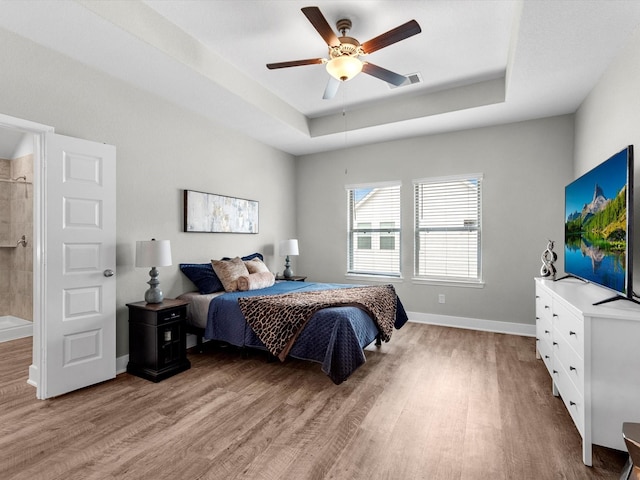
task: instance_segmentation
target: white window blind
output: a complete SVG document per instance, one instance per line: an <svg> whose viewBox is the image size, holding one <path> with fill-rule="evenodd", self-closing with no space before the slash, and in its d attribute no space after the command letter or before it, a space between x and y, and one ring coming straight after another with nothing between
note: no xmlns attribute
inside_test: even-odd
<svg viewBox="0 0 640 480"><path fill-rule="evenodd" d="M400 277L400 183L394 183L351 186L347 186L348 212L348 262L347 273L355 274L389 276Z"/></svg>
<svg viewBox="0 0 640 480"><path fill-rule="evenodd" d="M415 276L423 279L469 282L481 282L481 190L482 174L464 176L414 180L415 215Z"/></svg>

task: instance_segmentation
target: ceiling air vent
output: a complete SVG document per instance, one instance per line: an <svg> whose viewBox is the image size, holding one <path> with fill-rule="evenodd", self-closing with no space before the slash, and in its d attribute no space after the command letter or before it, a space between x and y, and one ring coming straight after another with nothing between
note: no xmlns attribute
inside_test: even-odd
<svg viewBox="0 0 640 480"><path fill-rule="evenodd" d="M416 72L417 73L406 74L407 80L398 86L388 83L389 88L394 89L403 87L415 84L422 83L422 77L420 73Z"/></svg>

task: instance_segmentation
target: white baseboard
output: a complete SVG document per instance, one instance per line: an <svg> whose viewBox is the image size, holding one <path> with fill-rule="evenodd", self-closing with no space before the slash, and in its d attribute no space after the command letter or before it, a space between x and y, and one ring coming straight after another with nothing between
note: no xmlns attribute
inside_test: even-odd
<svg viewBox="0 0 640 480"><path fill-rule="evenodd" d="M17 339L29 337L33 335L33 322L14 317L9 315L10 316L0 316L0 338L0 342L3 342Z"/></svg>
<svg viewBox="0 0 640 480"><path fill-rule="evenodd" d="M119 374L124 373L126 372L126 368L129 360L129 354L127 354L116 358L116 375Z"/></svg>
<svg viewBox="0 0 640 480"><path fill-rule="evenodd" d="M430 314L417 312L406 312L411 322L428 324L483 331L524 336L535 337L535 325L479 319L472 318Z"/></svg>
<svg viewBox="0 0 640 480"><path fill-rule="evenodd" d="M410 322L421 323L490 332L535 337L535 325L495 321L462 317L458 317L414 312L407 312ZM129 360L129 355L127 354L116 358L116 374L124 373ZM187 348L193 348L196 344L196 335L187 334Z"/></svg>
<svg viewBox="0 0 640 480"><path fill-rule="evenodd" d="M33 364L29 366L29 377L27 381L27 385L28 384L36 388L37 388L37 379L39 378L38 373L38 367Z"/></svg>
<svg viewBox="0 0 640 480"><path fill-rule="evenodd" d="M196 346L197 344L197 336L193 334L187 334L186 339L186 348L188 349Z"/></svg>

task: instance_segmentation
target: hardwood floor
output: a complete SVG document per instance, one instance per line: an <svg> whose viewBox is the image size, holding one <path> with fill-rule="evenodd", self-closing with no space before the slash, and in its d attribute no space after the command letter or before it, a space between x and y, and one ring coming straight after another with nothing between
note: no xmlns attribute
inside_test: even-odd
<svg viewBox="0 0 640 480"><path fill-rule="evenodd" d="M270 362L262 352L252 352L245 358L236 349L224 348L189 355L193 368L157 384L123 373L114 380L47 401L36 401L34 388L26 384L27 369L31 361L31 338L0 343L0 479L13 479L164 479L179 480L202 479L427 479L431 480L474 479L618 479L627 455L596 446L592 469L581 463L581 439L560 399L551 396L549 377L541 361L534 359L534 339L419 324L409 324L394 333L391 342L378 349L372 346L367 349L367 362L344 384L336 387L320 370L319 364L299 361Z"/></svg>

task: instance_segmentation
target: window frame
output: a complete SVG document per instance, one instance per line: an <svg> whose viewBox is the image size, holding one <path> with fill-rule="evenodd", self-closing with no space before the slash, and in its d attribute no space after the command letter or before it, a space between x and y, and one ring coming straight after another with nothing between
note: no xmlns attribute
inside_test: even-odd
<svg viewBox="0 0 640 480"><path fill-rule="evenodd" d="M444 285L454 285L480 288L484 286L482 262L482 248L483 176L482 172L473 174L468 174L438 177L430 177L413 180L414 224L414 247L413 276L412 280L416 283L420 283ZM474 276L454 275L420 274L420 260L421 234L426 231L455 232L475 231L477 235L476 250L476 270ZM420 187L426 184L453 184L463 181L477 182L477 212L474 224L456 225L432 227L421 225L422 207Z"/></svg>
<svg viewBox="0 0 640 480"><path fill-rule="evenodd" d="M353 276L384 279L402 279L402 256L401 245L402 231L401 218L402 214L401 189L401 181L390 181L361 184L345 185L347 196L347 235L346 276ZM354 223L358 225L366 222L354 218L354 208L353 199L354 191L360 189L377 189L397 188L397 203L398 215L392 221L396 225L393 229L387 228L372 228L375 223L380 224L380 220L372 223L367 221L371 227L364 229L353 227ZM370 252L380 251L385 252L397 251L397 271L383 270L371 270L364 268L356 268L354 262L356 239L358 234L366 234L379 237L377 242L372 241L372 247ZM380 235L387 234L388 237L390 233L397 237L396 249L380 249L379 240ZM390 222L385 217L382 222Z"/></svg>

